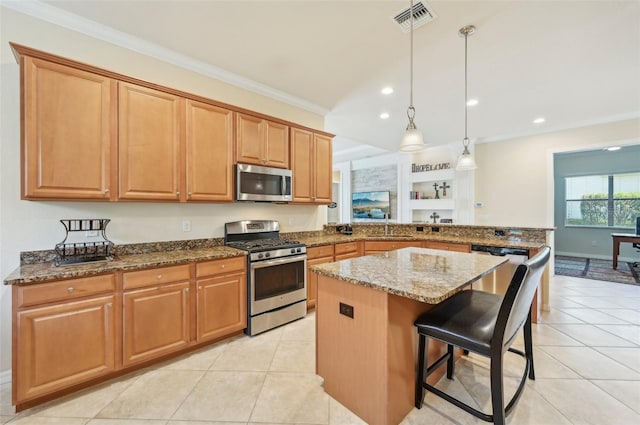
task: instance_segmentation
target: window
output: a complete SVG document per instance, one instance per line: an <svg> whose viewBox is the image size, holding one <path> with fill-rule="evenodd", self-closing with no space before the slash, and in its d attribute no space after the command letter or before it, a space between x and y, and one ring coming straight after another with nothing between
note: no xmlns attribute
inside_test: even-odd
<svg viewBox="0 0 640 425"><path fill-rule="evenodd" d="M566 212L565 225L576 225L612 227L634 227L636 219L640 214L640 173L632 173L630 174L600 175L565 178L566 186L565 196L566 204Z"/></svg>

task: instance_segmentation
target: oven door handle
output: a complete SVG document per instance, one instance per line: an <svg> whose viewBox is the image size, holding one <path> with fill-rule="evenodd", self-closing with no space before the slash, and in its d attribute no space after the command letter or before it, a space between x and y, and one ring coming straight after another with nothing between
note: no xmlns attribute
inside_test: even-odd
<svg viewBox="0 0 640 425"><path fill-rule="evenodd" d="M299 261L306 260L308 256L304 255L296 256L269 260L254 262L250 264L252 269L268 267L270 266L284 264Z"/></svg>

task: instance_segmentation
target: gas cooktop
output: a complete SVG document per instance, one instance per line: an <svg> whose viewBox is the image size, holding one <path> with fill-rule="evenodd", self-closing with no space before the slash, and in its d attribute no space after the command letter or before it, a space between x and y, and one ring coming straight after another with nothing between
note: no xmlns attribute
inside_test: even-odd
<svg viewBox="0 0 640 425"><path fill-rule="evenodd" d="M270 239L257 239L231 242L227 242L227 246L251 252L258 252L271 250L275 249L303 247L305 245L300 242L277 238L272 238Z"/></svg>

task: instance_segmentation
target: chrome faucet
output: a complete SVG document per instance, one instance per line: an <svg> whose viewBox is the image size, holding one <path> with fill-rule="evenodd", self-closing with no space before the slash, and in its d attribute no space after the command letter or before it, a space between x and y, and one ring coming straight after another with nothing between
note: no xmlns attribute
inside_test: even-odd
<svg viewBox="0 0 640 425"><path fill-rule="evenodd" d="M387 236L388 234L388 222L389 214L387 213L384 214L385 220L385 224L384 235Z"/></svg>

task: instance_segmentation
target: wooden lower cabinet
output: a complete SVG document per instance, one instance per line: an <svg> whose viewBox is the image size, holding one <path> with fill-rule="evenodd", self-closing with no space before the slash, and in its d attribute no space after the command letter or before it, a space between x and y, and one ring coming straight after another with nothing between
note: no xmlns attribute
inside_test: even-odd
<svg viewBox="0 0 640 425"><path fill-rule="evenodd" d="M197 342L216 339L243 330L247 325L247 287L245 265L245 257L226 260L219 260L196 264L197 276L214 272L215 274L196 280L197 290Z"/></svg>
<svg viewBox="0 0 640 425"><path fill-rule="evenodd" d="M402 241L392 240L387 241L364 241L364 254L366 255L395 250L403 248L412 247L422 247L422 241L412 241L406 240Z"/></svg>
<svg viewBox="0 0 640 425"><path fill-rule="evenodd" d="M126 366L155 358L187 346L190 341L189 323L190 313L189 290L189 281L131 291L123 293L123 307L124 311L123 320L123 365Z"/></svg>
<svg viewBox="0 0 640 425"><path fill-rule="evenodd" d="M334 251L334 260L337 261L358 257L362 255L361 242L345 242L335 244Z"/></svg>
<svg viewBox="0 0 640 425"><path fill-rule="evenodd" d="M91 298L31 308L17 311L14 317L13 400L14 404L22 403L110 373L115 370L115 342L118 335L115 325L115 295L104 295Z"/></svg>
<svg viewBox="0 0 640 425"><path fill-rule="evenodd" d="M307 248L307 308L312 308L316 306L317 292L317 275L310 272L309 267L334 261L334 245L334 244Z"/></svg>
<svg viewBox="0 0 640 425"><path fill-rule="evenodd" d="M468 253L471 252L471 248L469 244L438 242L430 241L426 241L422 243L424 248L436 249L452 251L459 252L464 252Z"/></svg>

